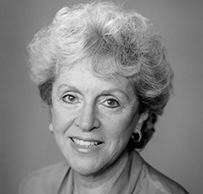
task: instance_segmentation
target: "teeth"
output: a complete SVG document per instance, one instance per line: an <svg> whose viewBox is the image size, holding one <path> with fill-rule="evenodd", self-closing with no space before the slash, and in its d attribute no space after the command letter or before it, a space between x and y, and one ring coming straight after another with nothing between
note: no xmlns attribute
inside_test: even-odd
<svg viewBox="0 0 203 194"><path fill-rule="evenodd" d="M78 139L72 138L73 141L78 145L84 147L89 147L96 146L100 143L96 142L93 142L80 140Z"/></svg>

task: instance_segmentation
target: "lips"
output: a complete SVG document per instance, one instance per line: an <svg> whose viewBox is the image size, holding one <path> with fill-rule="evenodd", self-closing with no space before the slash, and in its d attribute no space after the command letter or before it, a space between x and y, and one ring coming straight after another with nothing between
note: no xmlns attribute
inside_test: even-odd
<svg viewBox="0 0 203 194"><path fill-rule="evenodd" d="M70 138L75 144L81 147L88 148L97 146L101 144L102 144L102 142L94 140L84 140L76 138L72 138L74 137Z"/></svg>

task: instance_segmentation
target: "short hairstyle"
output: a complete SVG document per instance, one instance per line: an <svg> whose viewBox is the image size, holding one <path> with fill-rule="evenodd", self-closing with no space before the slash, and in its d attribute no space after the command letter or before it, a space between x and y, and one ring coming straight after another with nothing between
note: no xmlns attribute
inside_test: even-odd
<svg viewBox="0 0 203 194"><path fill-rule="evenodd" d="M31 72L31 76L33 80L38 86L42 100L50 106L52 105L51 99L52 85L59 74L62 67L67 66L71 66L84 59L90 59L92 72L96 75L105 78L118 76L126 77L131 83L133 87L140 104L139 109L141 113L148 112L149 116L142 128L143 139L137 143L133 143L133 147L142 149L153 135L154 131L154 126L158 116L162 114L165 106L168 101L172 88L172 84L173 72L169 64L166 59L166 49L162 37L152 30L152 24L145 17L134 11L126 11L120 6L116 5L111 2L93 2L88 4L79 4L71 8L65 7L58 11L52 23L38 32L28 47Z"/></svg>

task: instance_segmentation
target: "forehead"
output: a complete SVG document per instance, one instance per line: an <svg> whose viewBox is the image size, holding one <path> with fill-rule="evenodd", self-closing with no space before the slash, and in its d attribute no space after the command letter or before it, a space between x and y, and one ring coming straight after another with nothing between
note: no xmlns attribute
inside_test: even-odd
<svg viewBox="0 0 203 194"><path fill-rule="evenodd" d="M119 89L124 91L129 92L134 94L133 89L131 83L127 78L117 75L111 76L102 74L98 75L98 73L95 73L89 60L84 60L82 61L71 66L72 67L63 66L60 71L57 79L54 83L59 86L60 85L65 84L72 85L83 88L89 87L102 89L110 89L114 88L115 89Z"/></svg>

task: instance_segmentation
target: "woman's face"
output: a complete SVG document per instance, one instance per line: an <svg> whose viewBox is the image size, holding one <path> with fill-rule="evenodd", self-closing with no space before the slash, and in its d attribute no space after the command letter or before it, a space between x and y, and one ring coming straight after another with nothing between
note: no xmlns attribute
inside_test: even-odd
<svg viewBox="0 0 203 194"><path fill-rule="evenodd" d="M63 154L72 168L79 173L83 175L91 175L107 168L119 158L119 161L121 159L127 149L127 145L132 134L135 129L139 117L137 109L138 109L138 101L129 82L124 78L113 80L105 80L94 76L88 68L88 64L83 62L72 67L71 69L63 68L57 80L53 84L52 101L52 105L51 109L53 126L55 138Z"/></svg>

